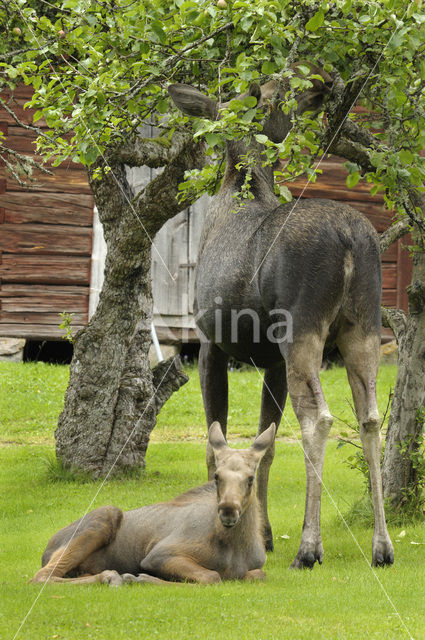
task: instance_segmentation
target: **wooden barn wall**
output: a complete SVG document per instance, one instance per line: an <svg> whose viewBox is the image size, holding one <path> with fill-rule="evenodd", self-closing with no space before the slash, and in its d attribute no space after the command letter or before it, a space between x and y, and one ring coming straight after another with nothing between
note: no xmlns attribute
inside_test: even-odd
<svg viewBox="0 0 425 640"><path fill-rule="evenodd" d="M93 200L84 167L71 163L55 168L50 167L53 175L34 172L37 183L27 188L21 187L0 165L0 335L38 339L60 339L64 332L59 328L61 312L74 313L72 324L75 331L85 325L88 319L88 310L92 240ZM5 110L0 110L0 127L7 135L7 142L10 147L35 158L34 134L18 126ZM20 87L15 92L15 104L18 117L25 123L31 123L31 111L23 108L31 94L28 87ZM37 125L44 126L42 120Z"/></svg>

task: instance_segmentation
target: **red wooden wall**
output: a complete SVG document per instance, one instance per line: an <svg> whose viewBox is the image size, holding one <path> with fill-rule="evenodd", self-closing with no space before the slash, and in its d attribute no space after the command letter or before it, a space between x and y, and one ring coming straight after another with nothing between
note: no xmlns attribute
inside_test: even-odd
<svg viewBox="0 0 425 640"><path fill-rule="evenodd" d="M75 329L81 328L88 321L88 307L92 242L93 198L88 184L86 172L82 166L71 163L52 169L53 175L35 172L37 183L28 189L22 187L0 167L0 335L31 338L58 339L64 332L58 328L61 320L58 314L63 311L74 313L72 324ZM7 112L0 107L0 127L7 135L7 145L20 152L35 157L34 141L35 135L19 126ZM23 108L30 96L30 88L20 86L15 93L15 110L20 119L27 123L31 122L30 111Z"/></svg>

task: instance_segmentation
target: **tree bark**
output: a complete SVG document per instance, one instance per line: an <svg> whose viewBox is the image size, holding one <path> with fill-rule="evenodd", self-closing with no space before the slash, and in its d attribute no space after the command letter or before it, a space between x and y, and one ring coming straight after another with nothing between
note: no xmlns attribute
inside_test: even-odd
<svg viewBox="0 0 425 640"><path fill-rule="evenodd" d="M156 216L157 201L135 199L126 178L125 167L120 161L111 165L111 171L103 170L102 179L95 179L91 170L89 178L104 231L107 247L104 280L97 310L86 327L75 338L69 385L66 393L64 406L55 435L57 456L65 466L84 470L95 476L103 476L130 468L144 466L150 434L156 423L156 417L162 405L171 393L187 381L177 358L161 364L151 372L147 355L151 342L150 328L152 313L151 274L151 239L167 219L175 215L188 204L176 201L179 183L183 180L185 170L201 165L203 158L202 148L189 138L164 170L148 187L156 186L153 193L161 192L163 207Z"/></svg>
<svg viewBox="0 0 425 640"><path fill-rule="evenodd" d="M418 446L418 437L422 434L423 426L422 421L418 419L418 411L425 406L425 251L423 245L414 253L412 283L408 288L409 310L404 327L395 328L399 347L398 370L387 434L382 472L384 495L397 508L414 497L408 495L407 491L416 494L418 487L417 471L410 456ZM406 452L402 453L399 448L405 444Z"/></svg>

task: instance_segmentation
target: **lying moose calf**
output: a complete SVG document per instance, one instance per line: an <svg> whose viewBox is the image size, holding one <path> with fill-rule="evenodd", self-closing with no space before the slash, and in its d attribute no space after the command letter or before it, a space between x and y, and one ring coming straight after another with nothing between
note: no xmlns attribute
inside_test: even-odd
<svg viewBox="0 0 425 640"><path fill-rule="evenodd" d="M214 422L209 429L209 442L214 452L216 463L215 481L193 489L168 502L146 506L126 512L112 506L101 507L57 532L50 540L42 558L42 567L33 578L33 582L49 581L84 584L97 582L119 585L125 582L145 582L167 584L171 581L189 581L206 584L219 582L223 579L264 579L265 574L261 569L266 559L262 534L262 525L254 480L258 463L274 440L276 429L274 423L256 439L249 449L233 450L228 447L218 422Z"/></svg>

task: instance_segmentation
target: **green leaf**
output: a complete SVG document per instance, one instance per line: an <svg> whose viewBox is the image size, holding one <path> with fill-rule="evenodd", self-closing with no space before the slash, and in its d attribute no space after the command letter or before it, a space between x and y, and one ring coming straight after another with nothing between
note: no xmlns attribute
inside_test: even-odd
<svg viewBox="0 0 425 640"><path fill-rule="evenodd" d="M208 145L212 147L216 145L220 142L221 138L219 134L211 132L207 132L205 136Z"/></svg>
<svg viewBox="0 0 425 640"><path fill-rule="evenodd" d="M151 26L152 30L158 38L160 40L161 44L166 44L167 40L167 36L163 29L161 24L159 21L155 20L151 22Z"/></svg>
<svg viewBox="0 0 425 640"><path fill-rule="evenodd" d="M157 104L157 111L158 109L159 113L164 114L168 112L169 110L169 105L168 101L164 99L160 99Z"/></svg>
<svg viewBox="0 0 425 640"><path fill-rule="evenodd" d="M360 175L358 171L353 172L355 173L351 173L347 175L346 181L346 185L350 188L352 188L356 186L360 179Z"/></svg>
<svg viewBox="0 0 425 640"><path fill-rule="evenodd" d="M244 104L241 100L237 99L232 99L229 104L229 109L232 111L237 111L241 110L244 106Z"/></svg>
<svg viewBox="0 0 425 640"><path fill-rule="evenodd" d="M399 158L403 164L410 164L414 161L414 157L410 150L404 149L398 153Z"/></svg>
<svg viewBox="0 0 425 640"><path fill-rule="evenodd" d="M292 195L290 191L286 186L282 185L278 185L279 193L280 198L282 199L286 202L291 202L292 200Z"/></svg>
<svg viewBox="0 0 425 640"><path fill-rule="evenodd" d="M267 136L263 134L256 134L255 137L256 141L262 144L266 144L268 141L269 140Z"/></svg>
<svg viewBox="0 0 425 640"><path fill-rule="evenodd" d="M249 109L241 116L241 120L244 122L251 122L254 118L256 114L256 109Z"/></svg>
<svg viewBox="0 0 425 640"><path fill-rule="evenodd" d="M323 25L324 21L324 12L321 8L307 23L305 27L308 31L314 32Z"/></svg>
<svg viewBox="0 0 425 640"><path fill-rule="evenodd" d="M254 96L250 96L252 95L248 96L243 99L243 103L246 107L251 108L256 106L257 104L257 98Z"/></svg>
<svg viewBox="0 0 425 640"><path fill-rule="evenodd" d="M275 73L276 69L276 65L271 61L267 61L263 63L261 70L262 73L268 75Z"/></svg>

